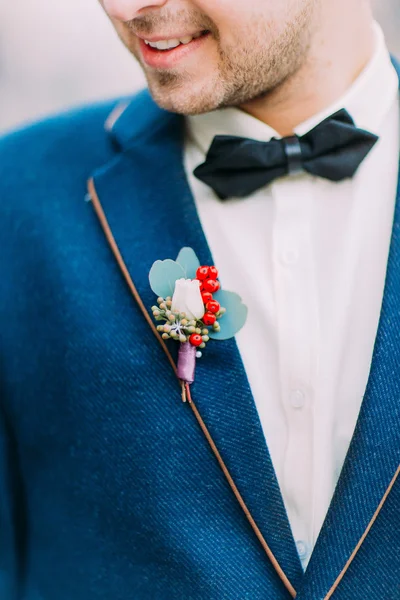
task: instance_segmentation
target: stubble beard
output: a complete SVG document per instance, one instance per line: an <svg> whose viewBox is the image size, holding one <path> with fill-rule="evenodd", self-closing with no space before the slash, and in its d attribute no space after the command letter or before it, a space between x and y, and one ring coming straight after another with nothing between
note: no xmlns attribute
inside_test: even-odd
<svg viewBox="0 0 400 600"><path fill-rule="evenodd" d="M275 35L269 26L258 23L247 27L247 32L239 31L236 39L246 41L241 45L223 47L218 35L211 34L217 50L217 65L204 77L199 79L194 72L177 69L148 71L142 64L150 91L156 103L161 107L172 112L187 115L194 115L212 111L220 108L241 106L258 99L267 99L302 69L307 59L311 35L310 19L311 5L315 0L311 1L284 29L280 35Z"/></svg>

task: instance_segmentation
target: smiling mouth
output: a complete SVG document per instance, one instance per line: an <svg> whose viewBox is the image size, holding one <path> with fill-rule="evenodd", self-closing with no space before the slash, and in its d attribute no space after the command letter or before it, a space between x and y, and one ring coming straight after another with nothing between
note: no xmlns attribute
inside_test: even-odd
<svg viewBox="0 0 400 600"><path fill-rule="evenodd" d="M182 38L178 38L165 40L161 40L156 42L152 42L147 40L143 40L147 47L151 50L156 51L167 52L175 49L183 45L189 45L192 41L205 36L211 33L207 30L198 33L191 36L187 36Z"/></svg>

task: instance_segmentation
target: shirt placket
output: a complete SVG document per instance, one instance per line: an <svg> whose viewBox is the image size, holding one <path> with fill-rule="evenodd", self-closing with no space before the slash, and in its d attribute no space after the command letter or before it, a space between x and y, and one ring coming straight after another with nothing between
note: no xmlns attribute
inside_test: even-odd
<svg viewBox="0 0 400 600"><path fill-rule="evenodd" d="M286 433L286 443L278 473L281 487L298 552L304 568L308 565L313 543L314 479L313 464L315 419L314 414L316 373L318 366L318 298L312 240L311 219L313 196L312 178L301 175L277 181L272 187L274 206L273 251L273 276L276 304L278 353L279 357L280 399L285 417Z"/></svg>

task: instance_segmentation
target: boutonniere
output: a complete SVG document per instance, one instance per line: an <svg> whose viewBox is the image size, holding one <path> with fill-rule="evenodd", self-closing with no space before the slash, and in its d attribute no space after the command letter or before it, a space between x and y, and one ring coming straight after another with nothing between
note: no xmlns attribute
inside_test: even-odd
<svg viewBox="0 0 400 600"><path fill-rule="evenodd" d="M235 336L245 323L247 316L247 309L238 294L221 289L216 266L202 266L193 249L185 247L180 251L176 260L157 260L152 266L149 275L151 289L157 296L157 304L151 307L153 315L158 324L157 329L164 340L173 339L180 344L178 356L177 374L182 383L183 398L185 401L184 386L193 383L195 376L196 359L200 358L209 341L227 340Z"/></svg>

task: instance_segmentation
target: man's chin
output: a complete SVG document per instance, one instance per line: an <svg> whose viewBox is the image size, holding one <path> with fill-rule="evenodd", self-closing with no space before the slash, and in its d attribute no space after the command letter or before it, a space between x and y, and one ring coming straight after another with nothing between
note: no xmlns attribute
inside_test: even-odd
<svg viewBox="0 0 400 600"><path fill-rule="evenodd" d="M201 114L215 110L219 107L218 99L216 94L212 92L208 93L203 85L196 85L192 83L179 83L172 77L168 82L168 77L164 74L162 80L154 81L150 78L147 79L149 90L154 100L159 107L167 111L188 116Z"/></svg>

